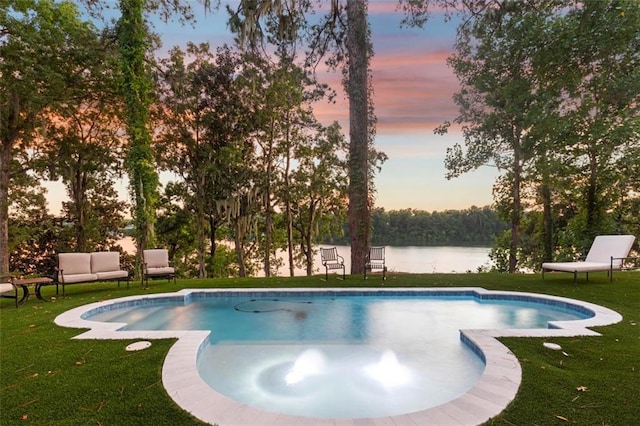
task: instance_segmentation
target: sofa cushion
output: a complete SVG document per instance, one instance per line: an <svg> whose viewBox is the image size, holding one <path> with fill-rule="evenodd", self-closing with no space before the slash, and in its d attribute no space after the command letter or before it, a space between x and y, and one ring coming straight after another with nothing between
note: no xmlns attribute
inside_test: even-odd
<svg viewBox="0 0 640 426"><path fill-rule="evenodd" d="M120 271L120 256L119 252L115 251L112 252L108 251L103 251L101 252L95 252L91 253L91 272L97 274L97 273L106 272Z"/></svg>
<svg viewBox="0 0 640 426"><path fill-rule="evenodd" d="M58 256L58 266L63 272L65 276L77 274L91 274L91 255L88 253L60 253Z"/></svg>
<svg viewBox="0 0 640 426"><path fill-rule="evenodd" d="M116 271L100 272L96 273L97 279L98 280L111 280L115 279L122 278L126 279L128 276L128 272L123 270L120 270Z"/></svg>
<svg viewBox="0 0 640 426"><path fill-rule="evenodd" d="M148 268L160 268L169 266L168 251L165 249L150 249L148 250L144 250L143 253L145 266Z"/></svg>
<svg viewBox="0 0 640 426"><path fill-rule="evenodd" d="M167 275L171 275L175 273L175 271L173 267L160 267L156 268L147 268L146 271L146 275L151 276L162 275L166 276Z"/></svg>
<svg viewBox="0 0 640 426"><path fill-rule="evenodd" d="M97 275L89 273L85 274L72 274L70 275L65 272L59 275L59 281L65 284L85 282L93 281L97 281Z"/></svg>

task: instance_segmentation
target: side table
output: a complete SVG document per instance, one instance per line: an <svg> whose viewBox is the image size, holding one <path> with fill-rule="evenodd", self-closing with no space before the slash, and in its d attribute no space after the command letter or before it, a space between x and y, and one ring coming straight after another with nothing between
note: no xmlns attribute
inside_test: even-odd
<svg viewBox="0 0 640 426"><path fill-rule="evenodd" d="M53 279L49 277L36 277L34 278L12 278L12 282L14 286L18 286L22 287L24 294L22 298L19 302L19 304L23 304L28 300L29 296L29 286L34 284L35 290L35 294L37 298L43 301L49 301L41 296L41 289L43 286L52 285L53 283Z"/></svg>

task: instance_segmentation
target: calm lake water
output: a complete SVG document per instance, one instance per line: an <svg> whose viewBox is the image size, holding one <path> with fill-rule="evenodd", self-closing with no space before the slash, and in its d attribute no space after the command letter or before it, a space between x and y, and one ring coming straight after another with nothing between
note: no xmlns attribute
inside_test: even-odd
<svg viewBox="0 0 640 426"><path fill-rule="evenodd" d="M386 246L385 251L385 262L389 272L424 273L463 273L468 271L476 272L478 267L489 265L489 247L426 246L412 246L404 247ZM337 246L338 254L344 257L347 273L350 269L350 258L351 254L349 246ZM319 272L324 272L324 268L321 263L319 252L314 260L314 266ZM321 247L330 247L326 244Z"/></svg>
<svg viewBox="0 0 640 426"><path fill-rule="evenodd" d="M468 271L476 272L478 268L489 265L489 247L428 246L413 246L403 247L387 246L385 250L386 264L389 272L422 273L463 273ZM350 270L350 258L351 254L349 246L337 246L338 254L344 257L347 274ZM135 253L135 246L131 238L125 238L118 243L129 253ZM314 259L314 273L325 273L318 252ZM283 259L283 266L279 268L278 275L283 276L288 276L288 268L284 262L286 257L284 253L279 253L280 258ZM304 269L296 269L295 276L305 275ZM328 244L321 247L330 247Z"/></svg>

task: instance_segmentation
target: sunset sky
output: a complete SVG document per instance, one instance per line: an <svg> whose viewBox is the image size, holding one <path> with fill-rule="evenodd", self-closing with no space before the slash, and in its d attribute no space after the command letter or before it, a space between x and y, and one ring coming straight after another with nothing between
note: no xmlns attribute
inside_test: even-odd
<svg viewBox="0 0 640 426"><path fill-rule="evenodd" d="M391 210L410 208L432 211L490 205L492 201L492 186L498 172L494 169L485 167L451 180L446 180L444 162L446 149L456 142L462 143L462 135L451 132L447 136L434 135L433 129L446 120L453 120L457 115L457 108L451 98L458 89L458 82L445 60L452 52L456 26L455 22L445 23L443 17L435 14L423 29L399 28L403 13L395 10L397 1L372 1L368 3L375 55L372 62L375 111L378 119L376 148L386 153L389 159L375 178L376 206ZM232 38L226 26L226 13L223 9L215 13L199 13L195 27L158 23L155 30L162 35L163 46L157 54L163 56L173 46L186 47L187 42L209 42L212 49L224 43L232 44ZM327 125L337 119L348 136L348 111L340 83L340 73L326 73L319 76L320 80L330 84L339 92L337 104L319 106L315 109L316 117ZM65 197L65 190L59 185L50 185L51 210L58 212L59 199ZM198 12L199 4L194 3L194 11ZM126 191L123 187L120 192L126 197Z"/></svg>

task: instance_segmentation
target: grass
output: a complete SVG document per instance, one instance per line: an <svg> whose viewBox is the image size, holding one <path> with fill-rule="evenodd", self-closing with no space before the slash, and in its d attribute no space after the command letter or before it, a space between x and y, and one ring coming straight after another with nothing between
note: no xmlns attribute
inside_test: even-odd
<svg viewBox="0 0 640 426"><path fill-rule="evenodd" d="M0 300L0 424L78 425L85 424L197 425L202 424L180 408L169 398L161 382L162 363L174 340L156 340L150 348L140 352L126 352L124 348L133 341L70 340L82 330L57 327L53 321L56 316L73 307L107 299L138 294L173 291L183 288L220 287L266 287L379 286L382 282L377 276L365 281L360 277L347 277L346 282L330 280L328 284L317 277L181 280L176 285L162 281L153 282L151 290L142 290L137 282L128 289L109 283L69 286L64 297L45 303L33 297L17 310L9 299ZM635 425L640 415L638 400L640 392L640 272L621 272L616 274L612 285L604 273L593 273L587 283L582 276L578 285L572 284L572 274L547 274L543 282L540 275L470 274L390 275L384 286L415 287L483 287L487 289L535 292L574 298L606 306L624 315L620 324L597 328L600 337L553 338L553 342L560 344L564 351L553 351L543 348L544 338L505 338L501 340L517 355L523 368L523 381L516 398L500 415L487 423L493 425L544 425L565 424L588 425ZM43 290L44 297L55 296L55 287L48 287Z"/></svg>

